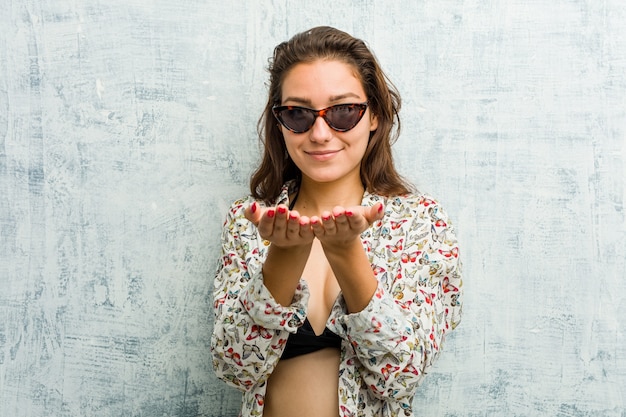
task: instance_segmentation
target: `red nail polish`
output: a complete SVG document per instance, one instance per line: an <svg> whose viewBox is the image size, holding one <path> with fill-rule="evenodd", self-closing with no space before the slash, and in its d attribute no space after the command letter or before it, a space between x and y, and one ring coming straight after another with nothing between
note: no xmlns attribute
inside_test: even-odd
<svg viewBox="0 0 626 417"><path fill-rule="evenodd" d="M348 217L352 217L353 216L353 212L351 211L347 211L349 210L345 211L345 215Z"/></svg>
<svg viewBox="0 0 626 417"><path fill-rule="evenodd" d="M330 218L330 216L323 216L322 219L324 221L328 221Z"/></svg>
<svg viewBox="0 0 626 417"><path fill-rule="evenodd" d="M379 213L383 211L383 207L382 203L379 207L378 211Z"/></svg>
<svg viewBox="0 0 626 417"><path fill-rule="evenodd" d="M267 215L269 218L273 218L275 215L275 211L273 209L269 209L271 210L268 210Z"/></svg>
<svg viewBox="0 0 626 417"><path fill-rule="evenodd" d="M251 206L251 212L254 213L256 212L257 208L257 204L255 201Z"/></svg>
<svg viewBox="0 0 626 417"><path fill-rule="evenodd" d="M287 210L285 207L278 207L278 213L281 214L285 214Z"/></svg>
<svg viewBox="0 0 626 417"><path fill-rule="evenodd" d="M296 220L298 218L295 214L291 213L289 215L289 219L292 220Z"/></svg>

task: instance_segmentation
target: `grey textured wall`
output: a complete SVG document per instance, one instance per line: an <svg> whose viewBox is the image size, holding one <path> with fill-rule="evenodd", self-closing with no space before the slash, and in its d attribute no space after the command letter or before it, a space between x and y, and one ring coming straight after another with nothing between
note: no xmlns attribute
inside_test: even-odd
<svg viewBox="0 0 626 417"><path fill-rule="evenodd" d="M467 290L464 322L447 344L447 352L417 394L416 409L424 416L626 416L626 248L625 198L626 188L626 8L623 0L540 0L254 1L185 0L33 1L0 0L0 415L4 417L63 416L234 416L240 397L212 376L208 348L211 326L210 289L222 219L229 201L246 193L247 179L258 155L254 128L265 98L266 62L275 44L312 25L332 24L367 40L403 94L403 135L396 148L399 168L422 189L438 196L456 221L464 251Z"/></svg>

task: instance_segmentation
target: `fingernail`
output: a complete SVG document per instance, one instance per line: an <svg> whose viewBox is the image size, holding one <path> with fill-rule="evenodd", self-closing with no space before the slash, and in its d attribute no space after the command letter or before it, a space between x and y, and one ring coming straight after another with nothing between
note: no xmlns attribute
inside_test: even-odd
<svg viewBox="0 0 626 417"><path fill-rule="evenodd" d="M287 210L285 207L278 207L278 213L281 214L285 214Z"/></svg>
<svg viewBox="0 0 626 417"><path fill-rule="evenodd" d="M275 214L275 211L273 209L269 209L271 210L268 210L267 215L268 217L273 218Z"/></svg>
<svg viewBox="0 0 626 417"><path fill-rule="evenodd" d="M323 216L322 219L324 221L328 221L330 218L330 216Z"/></svg>
<svg viewBox="0 0 626 417"><path fill-rule="evenodd" d="M383 207L382 203L379 207L378 211L379 213L383 211Z"/></svg>
<svg viewBox="0 0 626 417"><path fill-rule="evenodd" d="M353 212L351 211L347 211L349 210L345 211L345 215L348 217L352 217L353 216Z"/></svg>
<svg viewBox="0 0 626 417"><path fill-rule="evenodd" d="M257 208L257 204L255 201L251 206L251 212L254 213L256 212Z"/></svg>
<svg viewBox="0 0 626 417"><path fill-rule="evenodd" d="M296 220L297 218L297 216L295 214L291 213L289 215L289 219L292 220Z"/></svg>

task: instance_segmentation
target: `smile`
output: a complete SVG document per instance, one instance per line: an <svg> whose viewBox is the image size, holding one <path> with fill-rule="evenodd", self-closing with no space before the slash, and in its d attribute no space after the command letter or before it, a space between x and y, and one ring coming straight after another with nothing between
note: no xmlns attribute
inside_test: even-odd
<svg viewBox="0 0 626 417"><path fill-rule="evenodd" d="M305 151L305 154L309 155L309 156L318 161L325 161L332 158L340 152L340 150L329 150L325 151Z"/></svg>

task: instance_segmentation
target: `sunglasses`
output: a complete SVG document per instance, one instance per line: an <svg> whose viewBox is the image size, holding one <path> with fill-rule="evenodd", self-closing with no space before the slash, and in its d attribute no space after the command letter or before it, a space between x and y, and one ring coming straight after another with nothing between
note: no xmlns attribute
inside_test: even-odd
<svg viewBox="0 0 626 417"><path fill-rule="evenodd" d="M319 110L314 110L309 108L297 106L276 106L272 109L275 117L285 128L295 133L303 133L309 130L313 125L317 117L322 117L331 129L340 132L346 132L353 128L359 123L366 111L368 103L358 103L340 104L332 106Z"/></svg>

